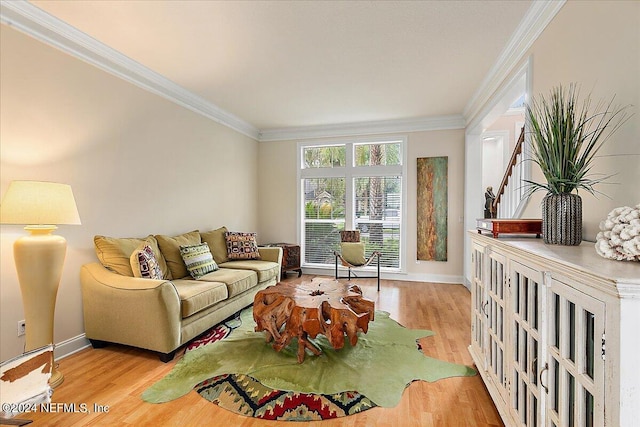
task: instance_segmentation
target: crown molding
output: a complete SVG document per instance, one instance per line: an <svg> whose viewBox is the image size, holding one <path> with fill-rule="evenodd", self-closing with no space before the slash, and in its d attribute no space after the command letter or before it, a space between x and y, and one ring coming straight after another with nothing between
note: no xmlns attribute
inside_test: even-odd
<svg viewBox="0 0 640 427"><path fill-rule="evenodd" d="M544 1L534 0L518 27L501 53L498 59L463 110L463 116L468 124L480 113L482 108L490 99L510 73L514 69L546 27L565 4L567 0L558 0Z"/></svg>
<svg viewBox="0 0 640 427"><path fill-rule="evenodd" d="M301 139L308 139L365 135L438 130L461 129L465 128L465 119L460 115L450 115L446 116L438 116L410 119L358 122L349 123L270 129L264 129L260 131L258 140L262 142Z"/></svg>
<svg viewBox="0 0 640 427"><path fill-rule="evenodd" d="M349 123L259 130L249 123L178 85L159 74L24 0L1 0L0 5L0 22L16 29L124 80L259 141L268 141L315 138L454 129L464 128L481 110L547 25L562 7L566 0L534 1L507 45L465 108L462 115L440 116L421 118Z"/></svg>
<svg viewBox="0 0 640 427"><path fill-rule="evenodd" d="M178 85L161 75L93 38L72 26L24 0L13 0L0 2L0 22L16 29L24 33L135 85L250 137L257 140L259 133L258 129L249 123Z"/></svg>

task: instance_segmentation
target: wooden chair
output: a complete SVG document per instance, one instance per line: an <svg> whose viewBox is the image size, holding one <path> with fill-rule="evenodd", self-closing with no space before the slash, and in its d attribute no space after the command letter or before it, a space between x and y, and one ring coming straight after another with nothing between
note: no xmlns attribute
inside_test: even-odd
<svg viewBox="0 0 640 427"><path fill-rule="evenodd" d="M2 363L0 367L0 401L2 405L0 412L0 425L16 425L21 426L33 422L30 420L13 418L18 414L36 409L40 404L47 404L51 402L52 389L49 385L53 364L53 346L51 344L28 352Z"/></svg>
<svg viewBox="0 0 640 427"><path fill-rule="evenodd" d="M367 259L365 256L365 247L364 243L360 241L360 232L357 230L345 230L340 232L341 238L341 248L340 252L334 251L335 259L335 279L348 278L350 281L352 276L356 278L377 278L377 290L380 291L380 259L381 253L375 250ZM366 267L373 263L375 259L377 267L375 276L359 276L351 270L354 269ZM347 268L348 272L348 276L339 276L339 272L338 268L339 260L343 267Z"/></svg>

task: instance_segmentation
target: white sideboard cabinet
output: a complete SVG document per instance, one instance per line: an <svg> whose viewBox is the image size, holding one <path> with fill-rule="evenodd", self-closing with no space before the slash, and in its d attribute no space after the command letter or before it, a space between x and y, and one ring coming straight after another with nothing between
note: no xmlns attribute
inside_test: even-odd
<svg viewBox="0 0 640 427"><path fill-rule="evenodd" d="M585 242L575 247L548 245L533 237L506 237L495 238L470 231L471 245L471 310L472 333L469 351L506 426L585 427L631 427L640 425L640 263L608 260L597 255L593 244Z"/></svg>

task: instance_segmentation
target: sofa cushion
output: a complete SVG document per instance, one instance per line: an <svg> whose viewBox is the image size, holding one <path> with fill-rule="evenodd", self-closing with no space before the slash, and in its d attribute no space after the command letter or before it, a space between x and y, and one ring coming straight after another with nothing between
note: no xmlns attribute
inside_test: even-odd
<svg viewBox="0 0 640 427"><path fill-rule="evenodd" d="M213 230L206 232L200 232L202 242L208 243L211 252L216 263L220 264L228 261L227 245L225 236L227 231L227 228L223 226L223 227Z"/></svg>
<svg viewBox="0 0 640 427"><path fill-rule="evenodd" d="M200 281L188 279L179 279L172 282L177 290L181 303L181 312L182 318L186 318L228 298L228 291L227 287L224 283L211 281Z"/></svg>
<svg viewBox="0 0 640 427"><path fill-rule="evenodd" d="M142 277L138 269L133 271L130 258L134 251L141 249L146 243L150 246L154 253L155 257L162 272L164 279L169 280L173 278L165 260L159 248L157 240L151 235L145 238L115 238L97 235L94 240L96 255L104 267L111 271L125 276L134 277Z"/></svg>
<svg viewBox="0 0 640 427"><path fill-rule="evenodd" d="M199 231L194 231L177 236L171 237L163 235L156 235L156 237L160 250L166 261L168 267L172 275L173 279L180 279L190 275L180 254L180 246L196 245L201 243Z"/></svg>
<svg viewBox="0 0 640 427"><path fill-rule="evenodd" d="M230 298L243 292L257 285L258 284L257 275L254 271L225 268L221 268L202 277L198 281L206 281L223 282L227 287L229 299Z"/></svg>
<svg viewBox="0 0 640 427"><path fill-rule="evenodd" d="M256 233L230 232L226 232L225 236L226 240L228 256L229 260L248 259L260 259L260 256L256 240Z"/></svg>
<svg viewBox="0 0 640 427"><path fill-rule="evenodd" d="M220 265L221 268L226 268L246 270L250 270L256 272L258 276L258 282L260 283L265 282L274 278L277 278L280 270L280 265L277 263L269 261L257 260L233 260Z"/></svg>
<svg viewBox="0 0 640 427"><path fill-rule="evenodd" d="M197 279L206 274L219 269L211 254L208 244L206 242L196 245L180 246L180 252L184 263L190 275L195 279Z"/></svg>
<svg viewBox="0 0 640 427"><path fill-rule="evenodd" d="M152 249L149 245L145 243L142 248L134 250L130 258L130 263L135 277L138 277L152 279L162 279L163 275L158 262Z"/></svg>

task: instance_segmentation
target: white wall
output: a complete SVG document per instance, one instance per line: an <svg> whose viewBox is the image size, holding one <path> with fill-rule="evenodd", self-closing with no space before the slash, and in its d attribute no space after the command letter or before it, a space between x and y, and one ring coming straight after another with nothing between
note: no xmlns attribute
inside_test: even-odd
<svg viewBox="0 0 640 427"><path fill-rule="evenodd" d="M607 195L596 198L583 192L583 240L595 240L599 223L614 207L640 204L640 166L640 77L640 2L614 1L567 1L527 52L523 52L523 59L514 68L513 73L505 78L504 85L493 96L502 90L529 61L530 74L527 79L531 87L530 95L547 94L553 86L575 82L581 84L585 94L592 90L595 101L616 95L616 101L623 105L632 104L633 117L606 144L595 164L594 171L606 174L617 174L611 181L618 184L601 185L596 188ZM480 214L478 192L482 168L471 160L481 155L480 129L483 117L469 118L474 127L467 127L466 204L465 208L467 229L475 228L474 217ZM525 218L541 218L540 204L543 194L539 192L532 197L521 216ZM544 180L538 168L532 163L532 180ZM465 257L465 272L466 284L470 279L470 257ZM482 107L482 115L491 111L492 106L486 105Z"/></svg>
<svg viewBox="0 0 640 427"><path fill-rule="evenodd" d="M101 234L117 237L134 237L152 234L177 234L195 229L206 230L225 225L231 229L257 232L257 142L236 132L123 81L1 24L0 67L0 189L3 195L11 180L19 179L61 182L72 185L82 222L81 226L61 226L57 232L68 240L67 256L57 302L54 341L63 353L74 345L64 343L84 333L79 271L81 264L97 260L93 246L93 235ZM25 337L17 338L16 325L24 316L12 252L13 241L25 234L20 226L3 225L0 230L0 359L4 360L22 353Z"/></svg>
<svg viewBox="0 0 640 427"><path fill-rule="evenodd" d="M581 84L583 95L592 92L594 104L602 98L609 99L616 94L616 101L622 105L632 104L634 116L605 144L595 164L594 172L605 174L617 174L610 181L617 184L600 185L595 188L607 195L595 197L587 193L580 192L583 200L583 240L594 240L599 228L599 224L613 208L620 206L631 206L640 203L640 132L640 1L568 1L534 44L530 52L533 57L533 95L543 94L547 95L553 86L575 82ZM537 193L528 205L523 217L540 217L542 193ZM538 168L533 167L533 180L544 180Z"/></svg>
<svg viewBox="0 0 640 427"><path fill-rule="evenodd" d="M485 189L490 186L493 187L494 195L498 190L505 172L504 147L508 142L505 138L497 136L490 140L483 140L482 147L482 168L483 172L482 177L482 188Z"/></svg>
<svg viewBox="0 0 640 427"><path fill-rule="evenodd" d="M406 134L408 138L407 207L406 261L407 270L405 275L393 275L394 280L417 280L461 283L462 278L463 234L463 224L461 220L463 212L464 170L464 130L412 132ZM298 234L296 229L297 217L296 179L297 175L296 153L298 141L278 141L259 143L259 190L261 197L261 209L259 227L265 240L297 242ZM416 209L417 157L448 156L449 183L448 253L448 262L427 261L417 262L416 225ZM332 275L333 271L329 269L325 274ZM338 138L342 141L349 138ZM336 139L326 139L327 142Z"/></svg>
<svg viewBox="0 0 640 427"><path fill-rule="evenodd" d="M501 131L508 132L509 137L507 146L505 146L505 152L506 154L505 163L507 163L514 149L521 132L521 127L525 122L523 109L522 112L508 112L497 118L495 122L487 128L487 131Z"/></svg>

